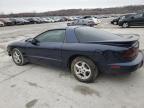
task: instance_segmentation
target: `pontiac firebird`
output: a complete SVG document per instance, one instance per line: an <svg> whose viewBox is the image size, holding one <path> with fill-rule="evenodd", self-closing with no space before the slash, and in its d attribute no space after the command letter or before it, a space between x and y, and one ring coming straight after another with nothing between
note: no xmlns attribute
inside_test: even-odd
<svg viewBox="0 0 144 108"><path fill-rule="evenodd" d="M107 32L99 30L95 28L90 27L86 27L70 26L72 27L68 27L62 28L49 30L44 32L33 38L31 38L24 40L12 43L8 45L7 50L10 57L11 55L15 64L21 66L27 63L39 61L52 63L56 64L60 64L69 68L75 77L77 79L82 82L86 82L87 83L92 82L97 78L98 74L102 72L109 73L130 73L134 71L135 71L142 66L144 61L143 58L144 58L142 53L139 49L139 42L137 37L132 36L128 37L124 37Z"/></svg>

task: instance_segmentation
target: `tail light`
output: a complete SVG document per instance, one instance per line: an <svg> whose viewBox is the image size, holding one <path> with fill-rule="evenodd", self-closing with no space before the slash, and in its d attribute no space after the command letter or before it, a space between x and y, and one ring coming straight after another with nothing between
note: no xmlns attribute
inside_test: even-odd
<svg viewBox="0 0 144 108"><path fill-rule="evenodd" d="M139 51L139 48L130 48L130 49L124 52L122 56L124 57L122 58L133 58L137 56Z"/></svg>
<svg viewBox="0 0 144 108"><path fill-rule="evenodd" d="M111 68L113 69L117 69L122 68L118 65L112 65Z"/></svg>

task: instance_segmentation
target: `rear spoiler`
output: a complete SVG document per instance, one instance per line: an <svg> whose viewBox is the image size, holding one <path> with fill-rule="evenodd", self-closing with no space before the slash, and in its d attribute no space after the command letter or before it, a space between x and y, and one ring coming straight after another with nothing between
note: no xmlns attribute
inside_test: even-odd
<svg viewBox="0 0 144 108"><path fill-rule="evenodd" d="M121 37L128 37L125 39L135 39L139 40L140 36L139 34L116 34L114 35L119 35Z"/></svg>
<svg viewBox="0 0 144 108"><path fill-rule="evenodd" d="M94 42L90 41L92 42L86 42L89 43L102 44L116 46L123 46L127 47L139 45L139 42L138 41L140 36L138 35L129 35L128 33L127 37L124 38L120 40L114 40L100 41ZM118 35L122 37L124 36L120 35ZM122 34L125 36L127 35Z"/></svg>

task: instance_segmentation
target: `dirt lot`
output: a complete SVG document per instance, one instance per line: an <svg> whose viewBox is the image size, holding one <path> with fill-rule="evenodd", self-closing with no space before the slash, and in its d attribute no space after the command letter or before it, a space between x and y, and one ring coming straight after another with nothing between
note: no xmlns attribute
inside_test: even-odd
<svg viewBox="0 0 144 108"><path fill-rule="evenodd" d="M49 66L38 65L34 64L30 64L21 67L17 66L12 62L11 57L7 56L6 49L7 44L14 41L22 39L28 37L32 37L36 35L45 30L57 27L66 26L66 23L55 23L51 24L47 24L29 25L20 26L6 27L0 28L0 108L144 108L144 69L142 68L135 72L130 75L121 75L123 76L107 75L103 74L94 83L90 84L86 84L78 82L66 69L62 69ZM97 26L96 28L115 33L120 34L140 34L140 49L144 49L144 28L140 27L131 28L123 29L117 26L109 24L109 20L103 19L103 23Z"/></svg>

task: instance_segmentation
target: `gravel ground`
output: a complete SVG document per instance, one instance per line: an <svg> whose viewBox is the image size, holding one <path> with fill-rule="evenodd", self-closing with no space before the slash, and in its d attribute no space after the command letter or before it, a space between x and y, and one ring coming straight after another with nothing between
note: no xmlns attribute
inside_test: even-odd
<svg viewBox="0 0 144 108"><path fill-rule="evenodd" d="M46 30L57 27L62 27L67 25L64 23L50 23L48 24L28 25L20 26L4 27L0 28L0 94L0 108L97 108L143 108L144 104L144 92L143 94L144 88L144 69L142 68L138 70L130 75L118 75L120 76L112 75L107 75L103 74L94 82L96 83L88 84L80 83L65 69L44 65L29 64L21 67L16 65L12 62L11 57L7 56L6 49L7 44L12 42L18 40L29 37L32 37ZM140 35L140 49L144 49L144 27L139 27L123 29L117 26L109 24L110 19L103 19L103 23L95 27L96 28L111 32L118 34L136 34Z"/></svg>

